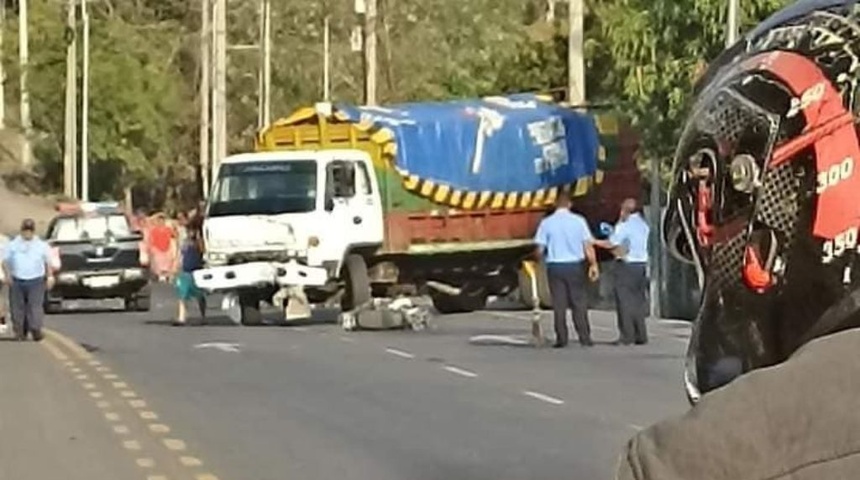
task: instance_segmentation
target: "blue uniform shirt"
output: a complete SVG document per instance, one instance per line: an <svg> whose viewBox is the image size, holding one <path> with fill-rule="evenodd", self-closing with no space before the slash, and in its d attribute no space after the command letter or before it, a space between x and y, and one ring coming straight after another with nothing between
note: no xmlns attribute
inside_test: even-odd
<svg viewBox="0 0 860 480"><path fill-rule="evenodd" d="M623 260L629 263L647 263L649 258L648 245L650 228L648 224L639 213L633 213L624 221L618 222L609 238L609 242L615 247L622 246L626 249L626 254Z"/></svg>
<svg viewBox="0 0 860 480"><path fill-rule="evenodd" d="M46 276L46 266L50 261L50 247L46 242L36 237L30 240L26 240L18 236L8 243L4 252L3 260L8 266L10 274L14 279L25 280L32 280Z"/></svg>
<svg viewBox="0 0 860 480"><path fill-rule="evenodd" d="M585 258L585 242L593 241L592 233L584 217L565 209L560 209L540 222L534 241L545 250L546 263L567 263L582 262Z"/></svg>

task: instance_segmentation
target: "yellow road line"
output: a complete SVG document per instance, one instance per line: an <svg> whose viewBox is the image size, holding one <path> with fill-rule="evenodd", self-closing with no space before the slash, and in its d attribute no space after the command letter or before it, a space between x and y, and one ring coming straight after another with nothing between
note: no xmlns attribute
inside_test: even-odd
<svg viewBox="0 0 860 480"><path fill-rule="evenodd" d="M59 361L66 361L68 358L52 341L46 341L41 343L47 351Z"/></svg>
<svg viewBox="0 0 860 480"><path fill-rule="evenodd" d="M92 359L92 354L75 342L64 335L60 334L60 333L50 329L45 329L45 333L48 338L58 342L67 349L72 352L74 356L84 360L88 360Z"/></svg>

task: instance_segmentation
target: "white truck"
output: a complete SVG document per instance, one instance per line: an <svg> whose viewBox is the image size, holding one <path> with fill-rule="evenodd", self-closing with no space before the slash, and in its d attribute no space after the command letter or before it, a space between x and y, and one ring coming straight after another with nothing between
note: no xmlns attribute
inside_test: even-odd
<svg viewBox="0 0 860 480"><path fill-rule="evenodd" d="M236 319L247 325L261 323L260 304L264 301L285 309L287 319L307 317L311 304L339 304L346 312L371 303L373 297L391 298L427 293L440 313L468 312L483 308L488 296L532 290L527 276L520 271L521 261L532 253L535 228L560 190L561 178L574 194L584 194L592 183L598 146L594 118L536 100L516 101L503 99L408 105L400 107L352 109L327 105L301 110L263 130L256 139L255 152L230 156L221 161L209 198L203 229L206 267L194 273L195 281L204 290L225 292ZM526 292L526 304L533 298Z"/></svg>

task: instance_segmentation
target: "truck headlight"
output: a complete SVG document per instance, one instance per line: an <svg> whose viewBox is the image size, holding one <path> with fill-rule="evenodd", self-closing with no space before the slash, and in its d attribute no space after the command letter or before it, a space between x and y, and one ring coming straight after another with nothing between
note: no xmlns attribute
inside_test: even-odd
<svg viewBox="0 0 860 480"><path fill-rule="evenodd" d="M223 265L227 263L227 255L223 253L217 252L207 252L205 255L205 260L207 264L212 265Z"/></svg>
<svg viewBox="0 0 860 480"><path fill-rule="evenodd" d="M319 238L316 236L310 236L308 239L308 247L315 247L319 246L320 242Z"/></svg>

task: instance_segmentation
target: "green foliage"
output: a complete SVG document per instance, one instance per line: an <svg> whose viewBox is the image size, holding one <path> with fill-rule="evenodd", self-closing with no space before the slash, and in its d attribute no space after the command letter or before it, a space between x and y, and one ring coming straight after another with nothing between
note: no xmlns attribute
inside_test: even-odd
<svg viewBox="0 0 860 480"><path fill-rule="evenodd" d="M90 147L96 196L117 196L129 185L153 192L152 199L156 204L180 195L179 189L196 181L199 117L198 112L200 0L138 0L92 4ZM564 88L567 82L566 6L559 3L556 22L544 21L545 0L379 0L379 100L385 103ZM725 0L587 0L586 29L587 87L590 102L613 104L616 109L631 116L644 136L644 158L669 158L689 101L695 71L724 48ZM332 100L359 103L362 97L362 57L350 48L350 32L360 23L349 1L290 0L273 2L273 117L280 117L322 98L323 24L326 15L331 19ZM63 133L66 30L63 2L31 1L30 24L30 85L38 155L51 188L58 189ZM230 151L247 149L257 125L257 74L259 59L256 50L232 50L228 70ZM258 0L229 0L229 40L231 44L256 44ZM7 98L11 103L18 98L17 45L17 17L11 11L5 26L3 62L7 70ZM788 0L744 0L743 25L749 28Z"/></svg>

